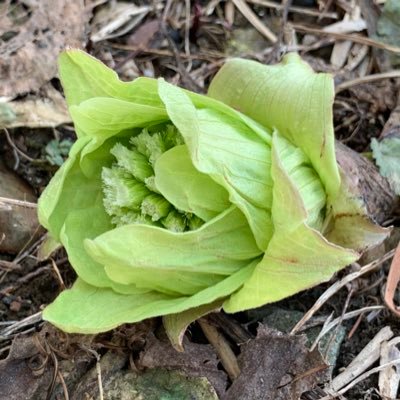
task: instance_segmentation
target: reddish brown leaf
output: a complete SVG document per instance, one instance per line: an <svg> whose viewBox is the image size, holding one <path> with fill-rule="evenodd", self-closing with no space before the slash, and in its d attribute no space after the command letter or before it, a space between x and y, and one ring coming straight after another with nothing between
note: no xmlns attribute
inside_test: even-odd
<svg viewBox="0 0 400 400"><path fill-rule="evenodd" d="M393 313L400 317L400 310L398 306L394 302L394 298L396 290L400 280L400 242L398 245L392 261L388 276L385 293L384 299L387 306Z"/></svg>

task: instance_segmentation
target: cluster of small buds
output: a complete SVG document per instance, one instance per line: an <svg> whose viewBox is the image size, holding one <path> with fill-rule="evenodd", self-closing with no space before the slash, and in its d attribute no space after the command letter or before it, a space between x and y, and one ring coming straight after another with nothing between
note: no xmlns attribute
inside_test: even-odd
<svg viewBox="0 0 400 400"><path fill-rule="evenodd" d="M194 214L178 210L161 195L155 186L154 166L156 161L163 153L176 146L184 144L182 137L174 126L166 125L161 130L153 131L144 128L138 135L131 138L128 146L118 143L111 149L111 153L117 161L109 168L104 167L102 171L103 191L103 203L106 211L112 218L112 223L117 226L136 223L152 225L162 227L175 232L182 232L197 229L203 225L204 221Z"/></svg>

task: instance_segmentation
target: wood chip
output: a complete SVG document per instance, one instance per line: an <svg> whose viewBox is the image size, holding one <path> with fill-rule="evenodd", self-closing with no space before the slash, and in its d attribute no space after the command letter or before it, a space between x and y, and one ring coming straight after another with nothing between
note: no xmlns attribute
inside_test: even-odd
<svg viewBox="0 0 400 400"><path fill-rule="evenodd" d="M400 378L400 363L393 366L389 366L380 371L379 376L379 388L380 394L383 398L396 399L399 386ZM400 342L400 337L397 337L387 342L382 343L381 350L380 364L383 365L400 359L400 350L396 347Z"/></svg>

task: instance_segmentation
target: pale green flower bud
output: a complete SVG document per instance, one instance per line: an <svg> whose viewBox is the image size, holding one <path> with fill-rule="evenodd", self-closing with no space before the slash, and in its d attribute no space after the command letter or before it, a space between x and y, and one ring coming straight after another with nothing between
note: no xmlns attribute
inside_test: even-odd
<svg viewBox="0 0 400 400"><path fill-rule="evenodd" d="M195 230L200 228L204 223L204 221L195 215L192 215L191 218L188 219L188 226L190 230Z"/></svg>
<svg viewBox="0 0 400 400"><path fill-rule="evenodd" d="M104 205L108 214L112 215L118 213L118 208L140 209L139 208L143 200L150 192L144 184L136 180L131 174L127 173L124 169L117 167L108 168L104 167L102 171L102 178L104 185L103 189L104 195Z"/></svg>
<svg viewBox="0 0 400 400"><path fill-rule="evenodd" d="M130 150L126 147L119 143L118 143L109 151L116 157L118 165L123 168L127 171L131 173L136 179L142 182L146 182L144 180L154 174L153 170L146 157L140 153L136 150Z"/></svg>
<svg viewBox="0 0 400 400"><path fill-rule="evenodd" d="M147 157L152 166L155 162L168 148L166 146L160 133L155 133L151 136L146 128L140 134L136 136L131 138L131 143L136 147L139 152Z"/></svg>
<svg viewBox="0 0 400 400"><path fill-rule="evenodd" d="M175 210L172 211L167 214L167 217L162 219L161 222L166 229L176 232L184 232L186 228L186 223L185 218L182 214Z"/></svg>
<svg viewBox="0 0 400 400"><path fill-rule="evenodd" d="M143 201L141 205L141 210L143 214L151 217L153 221L157 221L164 217L166 217L172 207L170 203L162 196L157 194L149 194Z"/></svg>
<svg viewBox="0 0 400 400"><path fill-rule="evenodd" d="M147 178L146 178L144 182L148 189L153 192L156 193L160 193L155 184L155 177L154 175Z"/></svg>

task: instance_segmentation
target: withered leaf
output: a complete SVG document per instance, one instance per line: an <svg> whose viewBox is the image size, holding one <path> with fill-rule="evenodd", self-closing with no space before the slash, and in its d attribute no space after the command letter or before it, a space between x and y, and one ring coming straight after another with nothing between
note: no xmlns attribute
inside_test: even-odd
<svg viewBox="0 0 400 400"><path fill-rule="evenodd" d="M29 11L22 7L19 13L13 8L13 14L17 14L11 30L10 24L2 24L3 18L8 20L12 17L6 12L0 14L0 59L0 96L13 98L19 94L38 90L43 84L50 80L56 75L57 69L56 60L60 51L67 46L76 47L81 47L84 43L86 26L89 16L85 10L83 0L31 0L28 2L24 2Z"/></svg>
<svg viewBox="0 0 400 400"><path fill-rule="evenodd" d="M238 358L241 373L223 397L224 400L298 400L303 393L312 389L316 384L324 379L327 367L318 351L309 352L305 345L306 340L305 336L294 336L271 330L264 326L260 326L256 339L250 341L242 346L242 351Z"/></svg>

